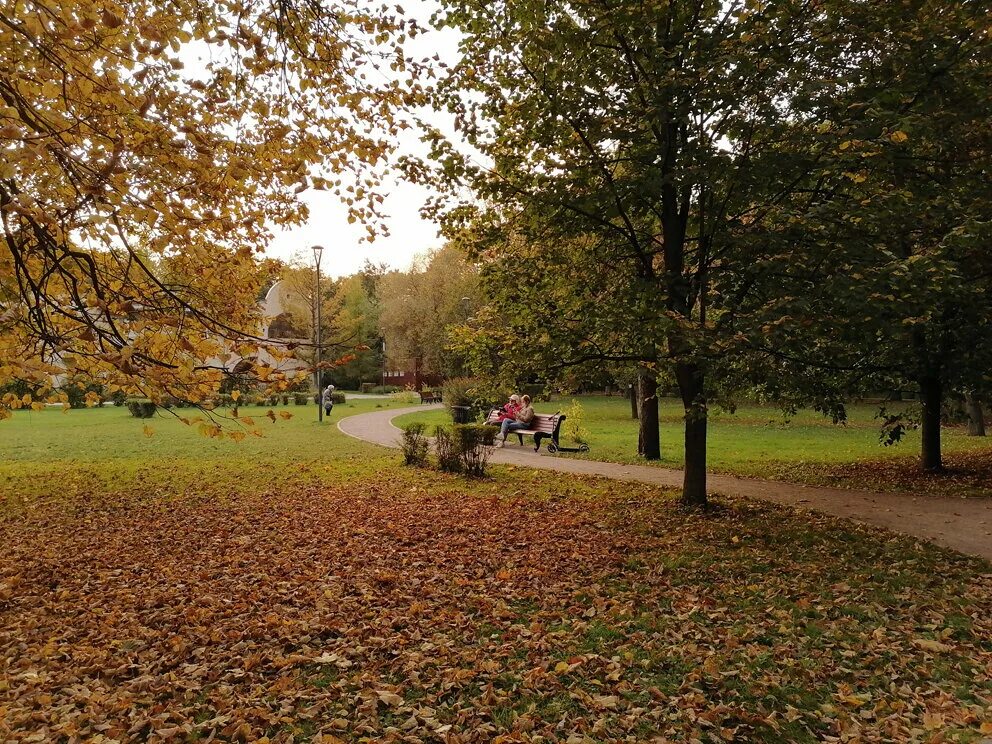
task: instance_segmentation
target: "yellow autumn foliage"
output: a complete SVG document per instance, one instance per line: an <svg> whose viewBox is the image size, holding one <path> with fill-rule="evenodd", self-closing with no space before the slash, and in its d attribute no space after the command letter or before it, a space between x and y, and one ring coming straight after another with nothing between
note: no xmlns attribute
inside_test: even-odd
<svg viewBox="0 0 992 744"><path fill-rule="evenodd" d="M258 260L274 227L297 224L307 216L298 194L310 187L327 189L347 199L353 216L374 228L378 180L396 128L395 110L416 100L417 86L398 77L407 66L399 41L418 32L415 24L396 15L396 9L347 0L319 4L297 1L177 0L173 2L93 0L9 0L0 9L0 213L4 235L0 249L0 384L21 379L34 389L33 400L56 400L52 380L102 382L111 389L158 399L168 394L199 402L217 392L226 358L252 357L258 350L257 291L266 274ZM0 413L31 403L18 398L2 398ZM374 72L380 66L393 68L388 76ZM266 371L270 384L280 376Z"/></svg>

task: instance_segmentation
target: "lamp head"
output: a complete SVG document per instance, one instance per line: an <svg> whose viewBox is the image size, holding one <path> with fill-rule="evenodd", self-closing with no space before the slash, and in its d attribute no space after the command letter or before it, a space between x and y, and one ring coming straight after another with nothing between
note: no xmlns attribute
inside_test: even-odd
<svg viewBox="0 0 992 744"><path fill-rule="evenodd" d="M314 255L315 259L315 263L319 266L320 264L322 253L324 249L323 246L317 245L313 245L312 248Z"/></svg>

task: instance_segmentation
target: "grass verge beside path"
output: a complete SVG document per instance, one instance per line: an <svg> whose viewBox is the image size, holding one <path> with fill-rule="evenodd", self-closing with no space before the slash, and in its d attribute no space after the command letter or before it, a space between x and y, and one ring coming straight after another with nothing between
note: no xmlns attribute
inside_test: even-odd
<svg viewBox="0 0 992 744"><path fill-rule="evenodd" d="M219 483L216 460L178 459L182 480L218 486L208 494L123 476L114 494L99 486L90 500L79 498L77 482L0 517L0 659L0 741L77 740L355 741L550 742L688 741L812 742L824 740L976 742L992 727L992 571L988 564L883 532L763 504L723 500L713 515L679 513L671 493L651 487L505 468L481 482L398 467L397 454L354 442L329 429L321 479L269 483L264 472L272 463L293 474L302 460L287 448L267 459L236 458L237 481ZM122 460L108 450L89 465L114 470ZM60 462L63 473L73 473L72 459Z"/></svg>
<svg viewBox="0 0 992 744"><path fill-rule="evenodd" d="M837 425L814 411L801 411L787 420L776 407L744 406L733 414L714 409L709 415L708 468L715 472L809 484L870 490L965 496L992 496L992 438L968 437L962 427L946 427L943 432L944 451L949 473L937 476L923 474L918 469L919 431L909 431L901 445L883 448L878 441L877 405L857 404L849 406L847 425ZM629 401L620 397L576 396L584 410L584 426L589 432L590 453L559 455L612 462L650 464L672 468L683 468L681 403L671 399L661 400L662 461L647 462L636 455L637 422L630 417ZM404 415L393 422L399 426L420 420L432 426L451 422L447 411L433 410ZM572 398L537 404L536 409L544 414L567 409Z"/></svg>

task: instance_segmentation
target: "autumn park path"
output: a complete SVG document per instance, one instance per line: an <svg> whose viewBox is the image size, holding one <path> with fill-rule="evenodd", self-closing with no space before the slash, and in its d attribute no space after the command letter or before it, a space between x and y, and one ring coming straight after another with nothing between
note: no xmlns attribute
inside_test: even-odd
<svg viewBox="0 0 992 744"><path fill-rule="evenodd" d="M855 520L928 540L953 549L992 560L992 499L969 499L872 492L795 484L711 473L708 477L709 490L714 493L757 499L800 507ZM494 451L491 462L680 488L683 476L683 471L650 466L611 463L535 452L528 446L511 446ZM356 415L339 420L338 427L343 433L361 440L388 447L398 447L400 431L391 422L395 417L438 406L415 406Z"/></svg>

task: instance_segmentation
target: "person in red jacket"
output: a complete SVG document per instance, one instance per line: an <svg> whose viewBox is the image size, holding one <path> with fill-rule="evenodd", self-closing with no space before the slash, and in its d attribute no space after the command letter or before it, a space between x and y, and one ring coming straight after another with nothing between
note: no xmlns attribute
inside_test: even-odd
<svg viewBox="0 0 992 744"><path fill-rule="evenodd" d="M503 406L498 415L498 422L501 423L505 420L515 420L517 412L520 410L521 406L519 395L513 394L509 396L508 403Z"/></svg>
<svg viewBox="0 0 992 744"><path fill-rule="evenodd" d="M500 434L503 438L497 441L495 446L499 448L504 446L508 435L514 431L526 429L530 426L534 419L536 414L531 404L531 397L525 394L522 398L520 408L517 410L513 419L506 418L502 421Z"/></svg>

